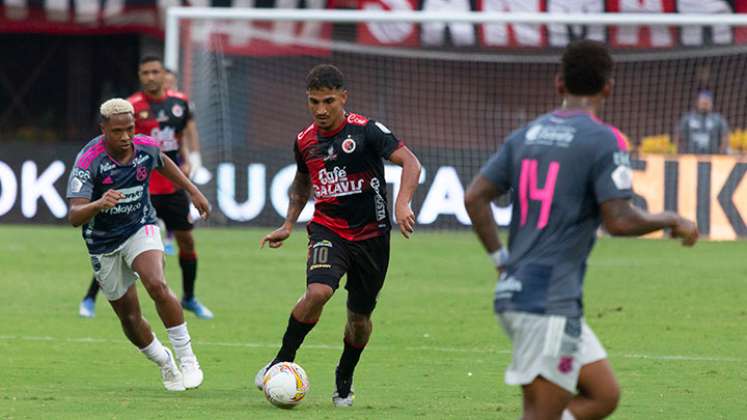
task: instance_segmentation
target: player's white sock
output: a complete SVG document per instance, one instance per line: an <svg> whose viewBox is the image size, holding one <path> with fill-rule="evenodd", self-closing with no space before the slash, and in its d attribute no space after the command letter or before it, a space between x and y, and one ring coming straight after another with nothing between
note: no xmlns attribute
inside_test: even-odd
<svg viewBox="0 0 747 420"><path fill-rule="evenodd" d="M165 348L154 334L153 340L149 345L143 348L139 349L147 358L155 363L160 366L163 366L169 363L170 358Z"/></svg>
<svg viewBox="0 0 747 420"><path fill-rule="evenodd" d="M563 412L561 418L561 420L576 420L576 418L569 409L566 408Z"/></svg>
<svg viewBox="0 0 747 420"><path fill-rule="evenodd" d="M186 357L191 358L195 357L191 345L191 338L188 332L186 323L173 327L167 329L169 339L171 342L177 357L181 361Z"/></svg>

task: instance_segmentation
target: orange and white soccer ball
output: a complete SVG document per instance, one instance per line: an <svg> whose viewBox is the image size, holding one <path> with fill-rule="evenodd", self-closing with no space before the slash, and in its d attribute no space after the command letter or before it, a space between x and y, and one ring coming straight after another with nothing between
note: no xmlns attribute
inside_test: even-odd
<svg viewBox="0 0 747 420"><path fill-rule="evenodd" d="M271 367L265 374L263 380L263 388L265 396L269 402L278 407L285 408L292 408L299 404L305 396L309 388L309 380L307 375L303 368L296 363L288 362L280 362Z"/></svg>

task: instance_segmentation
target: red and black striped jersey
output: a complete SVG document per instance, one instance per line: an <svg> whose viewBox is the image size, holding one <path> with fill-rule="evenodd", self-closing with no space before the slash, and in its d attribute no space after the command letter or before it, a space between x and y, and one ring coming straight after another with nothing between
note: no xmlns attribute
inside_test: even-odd
<svg viewBox="0 0 747 420"><path fill-rule="evenodd" d="M128 101L133 105L135 113L136 133L149 136L159 141L161 150L179 166L182 160L179 151L183 132L192 117L192 108L188 98L185 94L172 90L166 90L164 97L159 99L152 98L143 92L138 92L129 97ZM159 173L153 173L149 190L152 195L165 194L175 193L176 188L171 181Z"/></svg>
<svg viewBox="0 0 747 420"><path fill-rule="evenodd" d="M331 132L327 132L312 124L297 136L293 147L298 171L310 175L315 203L315 210L311 222L327 227L343 238L349 240L364 240L383 235L391 229L383 159L388 159L393 152L403 145L385 125L350 112L341 127Z"/></svg>

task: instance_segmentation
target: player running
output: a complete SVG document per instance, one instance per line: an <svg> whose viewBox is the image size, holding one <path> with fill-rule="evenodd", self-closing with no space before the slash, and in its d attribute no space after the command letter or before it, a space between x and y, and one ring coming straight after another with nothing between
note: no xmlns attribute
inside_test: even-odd
<svg viewBox="0 0 747 420"><path fill-rule="evenodd" d="M666 228L686 246L692 246L698 238L698 230L693 223L671 212L651 214L632 206L632 177L625 139L618 129L601 121L596 115L612 90L613 60L603 44L591 41L576 41L563 54L560 74L556 78L556 89L564 99L560 108L537 119L511 134L497 154L488 161L466 191L465 204L479 240L491 256L500 275L495 291L494 309L513 346L512 360L504 375L507 385L522 385L524 419L597 419L607 417L617 407L620 391L604 349L583 318L582 288L587 258L595 241L595 231L601 223L611 235L636 236ZM490 207L491 200L510 192L513 204L508 251L500 243Z"/></svg>
<svg viewBox="0 0 747 420"><path fill-rule="evenodd" d="M207 217L210 208L207 200L186 177L170 158L160 151L158 143L150 137L134 135L135 123L133 106L125 100L117 98L104 102L100 108L102 135L91 140L79 154L69 178L67 194L70 204L68 219L73 226L80 226L89 252L95 277L120 320L125 335L148 358L160 367L164 387L171 392L199 387L203 380L203 373L191 346L191 341L179 302L167 285L163 269L163 248L154 210L149 199L148 188L153 168L188 192L203 218ZM141 314L135 282L139 278L154 302L180 364L178 368L170 350L161 344Z"/></svg>
<svg viewBox="0 0 747 420"><path fill-rule="evenodd" d="M135 108L136 132L158 139L162 151L187 174L193 169L190 162L201 166L199 155L188 146L197 147L199 143L197 131L188 98L178 91L166 89L164 83L166 72L159 57L147 56L141 59L139 67L139 77L143 90L131 96L128 100ZM183 294L181 303L184 309L191 311L200 319L212 319L214 314L195 297L195 287L197 268L197 257L194 238L192 233L193 225L189 215L190 203L185 191L157 172L152 175L150 186L151 200L158 217L163 220L168 231L173 233L179 248L179 263L182 273ZM93 280L79 308L79 315L91 318L95 313L95 297L98 290L98 283Z"/></svg>
<svg viewBox="0 0 747 420"><path fill-rule="evenodd" d="M342 73L333 65L320 65L313 68L307 76L307 106L315 122L299 134L294 144L297 171L290 190L290 200L286 219L282 226L263 238L260 245L268 243L271 248L280 247L289 236L312 191L315 199L315 213L308 227L307 290L292 310L280 349L275 358L256 374L255 383L261 390L264 372L278 362L293 361L302 342L320 318L324 306L339 286L340 278L347 273L347 322L344 332L344 348L336 370L336 388L332 399L335 406L351 406L353 401L352 383L354 370L369 339L372 328L371 315L384 282L389 262L390 222L382 157L402 167L401 187L396 200L395 216L402 235L408 238L414 231L415 218L409 204L416 189L420 172L420 165L415 155L382 124L353 113L347 113L344 108L347 98Z"/></svg>

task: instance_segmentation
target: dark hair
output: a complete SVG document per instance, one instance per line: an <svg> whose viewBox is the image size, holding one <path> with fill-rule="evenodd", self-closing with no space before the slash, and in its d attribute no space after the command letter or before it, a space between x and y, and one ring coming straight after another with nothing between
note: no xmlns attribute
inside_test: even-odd
<svg viewBox="0 0 747 420"><path fill-rule="evenodd" d="M152 62L159 62L163 67L163 62L161 58L161 57L154 55L145 55L140 59L139 64L140 65Z"/></svg>
<svg viewBox="0 0 747 420"><path fill-rule="evenodd" d="M320 64L311 69L306 78L306 84L307 90L315 90L327 88L330 89L344 89L344 78L342 72L336 67L330 64Z"/></svg>
<svg viewBox="0 0 747 420"><path fill-rule="evenodd" d="M563 54L561 62L561 75L567 92L574 95L594 95L600 93L611 77L614 63L606 45L600 42L589 40L578 40L569 44Z"/></svg>

